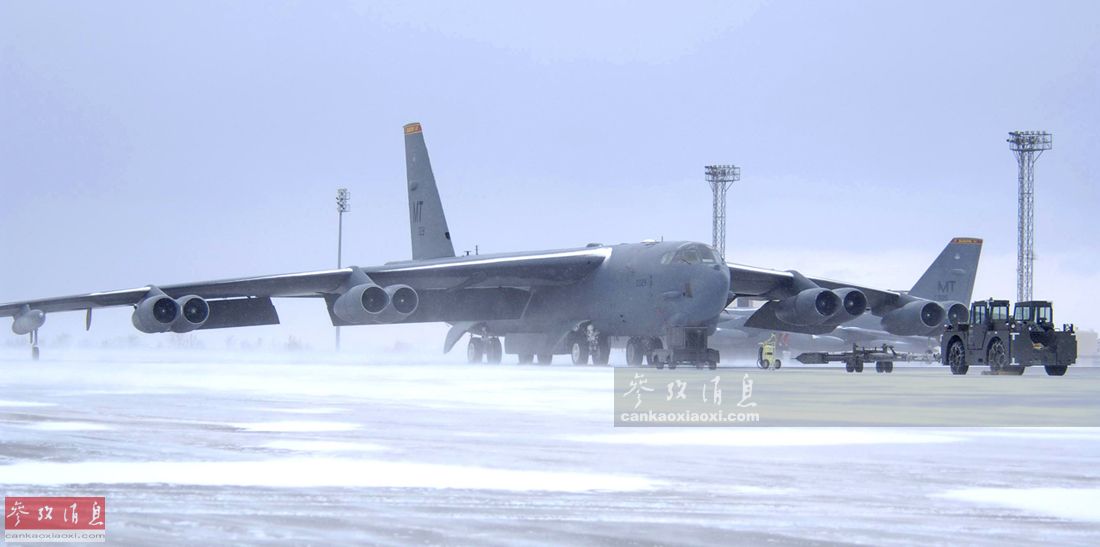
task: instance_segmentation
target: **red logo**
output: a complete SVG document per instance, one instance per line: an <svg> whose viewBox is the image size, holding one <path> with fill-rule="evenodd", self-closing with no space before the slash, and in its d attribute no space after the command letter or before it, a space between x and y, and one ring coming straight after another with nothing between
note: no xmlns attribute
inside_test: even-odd
<svg viewBox="0 0 1100 547"><path fill-rule="evenodd" d="M4 511L5 519L5 531L34 530L105 530L106 512L105 497L5 497Z"/></svg>

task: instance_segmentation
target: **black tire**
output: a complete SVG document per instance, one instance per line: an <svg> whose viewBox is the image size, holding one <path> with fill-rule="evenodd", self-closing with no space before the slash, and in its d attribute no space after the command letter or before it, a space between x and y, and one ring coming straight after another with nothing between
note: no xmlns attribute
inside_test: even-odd
<svg viewBox="0 0 1100 547"><path fill-rule="evenodd" d="M522 353L518 355L518 360L519 364L531 364L534 360L535 357L534 354L528 353Z"/></svg>
<svg viewBox="0 0 1100 547"><path fill-rule="evenodd" d="M768 368L763 357L763 348L762 346L758 348L758 357L757 364L759 368L764 369Z"/></svg>
<svg viewBox="0 0 1100 547"><path fill-rule="evenodd" d="M845 364L845 369L847 373L851 373L854 372L854 363L851 361L846 361Z"/></svg>
<svg viewBox="0 0 1100 547"><path fill-rule="evenodd" d="M537 357L537 362L540 364L548 365L552 364L553 358L553 353L539 353L535 356Z"/></svg>
<svg viewBox="0 0 1100 547"><path fill-rule="evenodd" d="M1043 366L1048 376L1064 376L1068 368L1065 364L1060 366Z"/></svg>
<svg viewBox="0 0 1100 547"><path fill-rule="evenodd" d="M945 362L949 367L953 375L965 375L968 371L969 366L966 362L966 351L962 341L956 338L949 344L948 349L943 358Z"/></svg>
<svg viewBox="0 0 1100 547"><path fill-rule="evenodd" d="M856 360L854 366L854 371L857 373L862 373L864 369L864 363L860 360Z"/></svg>
<svg viewBox="0 0 1100 547"><path fill-rule="evenodd" d="M713 361L707 361L707 366L709 370L716 370L717 366L717 363Z"/></svg>
<svg viewBox="0 0 1100 547"><path fill-rule="evenodd" d="M781 361L780 359L776 359L773 365L776 370L780 369L782 365Z"/></svg>
<svg viewBox="0 0 1100 547"><path fill-rule="evenodd" d="M590 353L588 342L582 336L575 336L571 345L571 357L574 365L587 365L589 361Z"/></svg>
<svg viewBox="0 0 1100 547"><path fill-rule="evenodd" d="M648 338L643 345L646 360L646 364L652 366L656 365L661 368L660 364L657 359L654 358L654 350L658 350L663 349L663 344L659 338Z"/></svg>
<svg viewBox="0 0 1100 547"><path fill-rule="evenodd" d="M893 362L888 361L883 364L883 368L885 373L892 373L894 364L893 363Z"/></svg>
<svg viewBox="0 0 1100 547"><path fill-rule="evenodd" d="M607 365L610 361L610 340L605 336L600 336L596 346L596 353L592 353L592 363L595 365Z"/></svg>
<svg viewBox="0 0 1100 547"><path fill-rule="evenodd" d="M883 373L884 371L884 367L882 362L876 362L875 364L875 368L877 373Z"/></svg>
<svg viewBox="0 0 1100 547"><path fill-rule="evenodd" d="M485 347L482 340L478 338L471 337L468 344L467 351L467 355L468 363L481 363L484 357Z"/></svg>
<svg viewBox="0 0 1100 547"><path fill-rule="evenodd" d="M1008 353L1007 348L1004 343L1000 338L994 338L990 343L987 349L987 362L992 372L999 372L1005 369L1008 364Z"/></svg>
<svg viewBox="0 0 1100 547"><path fill-rule="evenodd" d="M625 355L627 366L640 366L644 359L644 354L645 352L644 345L641 339L634 337L628 339L625 350Z"/></svg>
<svg viewBox="0 0 1100 547"><path fill-rule="evenodd" d="M486 362L493 364L498 364L502 362L503 354L503 349L502 344L499 338L493 338L485 341L485 346Z"/></svg>

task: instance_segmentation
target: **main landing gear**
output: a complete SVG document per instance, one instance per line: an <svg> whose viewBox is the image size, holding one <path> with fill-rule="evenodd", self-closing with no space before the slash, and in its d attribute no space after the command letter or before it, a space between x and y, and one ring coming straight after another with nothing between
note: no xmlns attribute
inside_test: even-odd
<svg viewBox="0 0 1100 547"><path fill-rule="evenodd" d="M608 337L595 329L591 324L583 329L572 333L569 338L571 358L574 365L588 365L590 358L593 365L607 365L610 360L610 341Z"/></svg>
<svg viewBox="0 0 1100 547"><path fill-rule="evenodd" d="M625 350L626 356L626 361L629 366L641 366L644 362L648 365L655 365L656 363L653 358L653 351L663 349L663 344L660 338L652 337L632 337L628 339Z"/></svg>
<svg viewBox="0 0 1100 547"><path fill-rule="evenodd" d="M497 364L501 363L503 354L503 347L499 338L494 336L471 336L467 348L467 358L469 363L477 363L486 362L490 364Z"/></svg>

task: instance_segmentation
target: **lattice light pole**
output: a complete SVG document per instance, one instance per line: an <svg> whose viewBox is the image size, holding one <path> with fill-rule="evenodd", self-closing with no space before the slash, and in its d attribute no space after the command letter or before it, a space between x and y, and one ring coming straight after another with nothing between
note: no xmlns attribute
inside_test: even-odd
<svg viewBox="0 0 1100 547"><path fill-rule="evenodd" d="M336 200L339 217L338 230L337 269L342 268L342 233L343 215L350 211L350 191L345 188L340 188L337 192ZM336 350L340 350L340 326L335 327L335 346Z"/></svg>
<svg viewBox="0 0 1100 547"><path fill-rule="evenodd" d="M726 193L733 183L740 180L740 168L732 165L710 165L705 167L706 179L713 192L712 233L712 245L725 259L726 253Z"/></svg>
<svg viewBox="0 0 1100 547"><path fill-rule="evenodd" d="M1032 299L1034 250L1034 166L1044 150L1052 149L1052 137L1050 133L1039 131L1013 131L1007 140L1018 161L1018 253L1017 276L1017 301L1028 301Z"/></svg>

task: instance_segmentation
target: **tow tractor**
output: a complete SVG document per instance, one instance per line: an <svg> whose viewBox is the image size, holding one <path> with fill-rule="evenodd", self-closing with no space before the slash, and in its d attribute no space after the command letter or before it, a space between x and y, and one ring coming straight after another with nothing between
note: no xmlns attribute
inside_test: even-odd
<svg viewBox="0 0 1100 547"><path fill-rule="evenodd" d="M803 364L825 364L835 362L843 362L847 373L863 373L865 363L874 362L877 373L892 373L894 361L929 361L928 356L921 354L914 354L896 351L892 346L884 344L884 346L872 348L860 347L854 344L851 352L808 352L800 354L796 359Z"/></svg>
<svg viewBox="0 0 1100 547"><path fill-rule="evenodd" d="M1074 325L1068 324L1057 330L1054 323L1052 302L1046 301L1032 301L1018 302L1010 316L1009 301L989 299L972 303L970 310L969 321L947 326L941 340L942 364L949 367L953 374L964 375L971 366L989 366L991 374L1021 375L1028 366L1043 366L1049 376L1062 376L1077 359L1077 343Z"/></svg>

